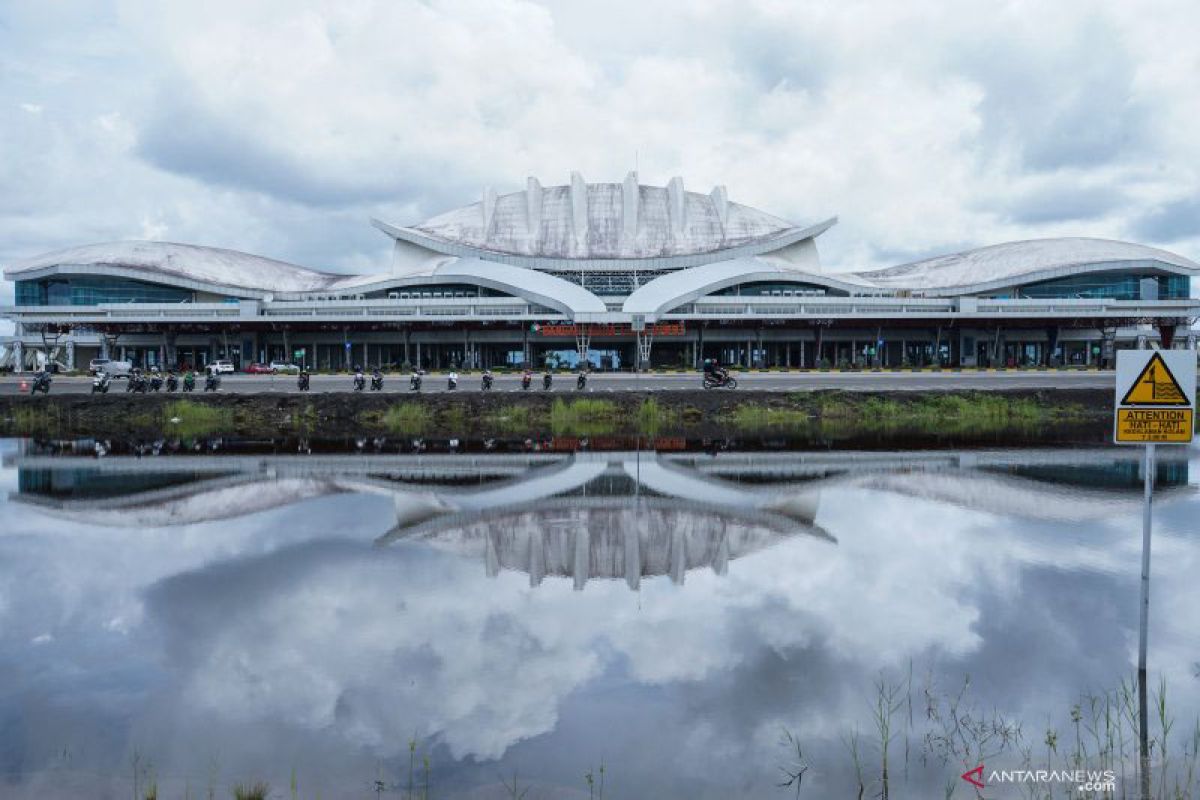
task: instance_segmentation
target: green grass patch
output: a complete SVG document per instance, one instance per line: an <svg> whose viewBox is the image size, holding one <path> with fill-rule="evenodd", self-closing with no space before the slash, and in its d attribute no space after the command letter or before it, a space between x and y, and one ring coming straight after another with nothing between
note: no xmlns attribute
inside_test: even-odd
<svg viewBox="0 0 1200 800"><path fill-rule="evenodd" d="M59 430L63 421L61 412L58 406L47 405L45 406L18 406L11 409L10 415L6 421L6 427L14 433L31 434L41 434Z"/></svg>
<svg viewBox="0 0 1200 800"><path fill-rule="evenodd" d="M521 404L499 406L484 413L482 420L484 428L490 431L503 432L525 432L539 426L542 421L541 416L536 410L527 405Z"/></svg>
<svg viewBox="0 0 1200 800"><path fill-rule="evenodd" d="M621 418L618 405L610 400L585 398L568 401L556 397L550 411L550 428L556 435L601 435L615 432L620 426Z"/></svg>
<svg viewBox="0 0 1200 800"><path fill-rule="evenodd" d="M677 424L680 416L679 411L659 403L655 397L649 397L643 401L637 410L635 417L639 431L653 434L664 428Z"/></svg>
<svg viewBox="0 0 1200 800"><path fill-rule="evenodd" d="M175 400L167 403L163 406L161 424L163 430L182 437L196 437L218 432L227 432L234 429L233 413L228 409L188 400Z"/></svg>
<svg viewBox="0 0 1200 800"><path fill-rule="evenodd" d="M422 432L432 426L434 420L432 411L422 403L414 402L402 402L388 407L380 418L380 423L391 432L407 434Z"/></svg>
<svg viewBox="0 0 1200 800"><path fill-rule="evenodd" d="M804 409L791 407L775 407L748 403L744 403L735 407L732 412L724 417L723 421L737 428L748 430L757 430L774 427L798 428L809 425L812 421L812 415Z"/></svg>

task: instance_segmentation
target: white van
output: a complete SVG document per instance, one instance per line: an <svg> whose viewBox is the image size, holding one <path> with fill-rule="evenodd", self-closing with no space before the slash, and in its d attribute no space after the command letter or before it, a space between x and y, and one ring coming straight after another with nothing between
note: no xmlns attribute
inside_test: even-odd
<svg viewBox="0 0 1200 800"><path fill-rule="evenodd" d="M89 374L94 375L100 371L104 371L111 377L123 377L128 378L132 370L132 363L128 361L116 361L105 358L95 358L90 361L88 369Z"/></svg>

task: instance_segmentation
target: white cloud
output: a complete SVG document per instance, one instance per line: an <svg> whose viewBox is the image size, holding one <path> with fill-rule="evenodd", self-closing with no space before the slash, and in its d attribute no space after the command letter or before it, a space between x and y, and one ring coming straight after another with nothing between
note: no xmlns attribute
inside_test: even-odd
<svg viewBox="0 0 1200 800"><path fill-rule="evenodd" d="M4 79L0 98L41 111L0 118L0 150L20 155L0 164L0 261L85 241L150 236L227 246L333 269L369 269L387 259L386 241L365 224L371 214L406 222L475 200L484 182L515 191L528 173L554 184L578 168L591 180L618 180L637 162L644 180L659 183L678 173L696 190L725 182L733 198L803 222L838 213L842 223L821 240L828 264L862 269L956 247L1044 235L1076 234L1144 238L1194 256L1200 248L1200 222L1172 210L1194 204L1200 184L1200 124L1189 111L1200 102L1200 44L1194 36L1200 9L1186 2L1013 4L696 2L537 3L520 0L489 2L212 2L192 4L123 0L117 3L79 2L57 12L0 11Z"/></svg>

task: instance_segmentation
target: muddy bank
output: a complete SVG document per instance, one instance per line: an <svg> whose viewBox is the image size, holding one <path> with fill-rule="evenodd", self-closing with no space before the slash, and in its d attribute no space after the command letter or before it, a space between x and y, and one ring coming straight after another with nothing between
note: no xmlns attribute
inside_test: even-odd
<svg viewBox="0 0 1200 800"><path fill-rule="evenodd" d="M406 395L322 393L192 395L185 400L177 395L64 395L0 397L0 431L9 436L106 437L198 436L218 434L267 438L284 435L347 436L366 434L411 434L477 437L504 435L617 435L641 432L661 436L783 438L815 446L919 446L1038 443L1091 444L1109 440L1112 392L1090 388L980 392L718 392L672 391L596 393L481 393Z"/></svg>

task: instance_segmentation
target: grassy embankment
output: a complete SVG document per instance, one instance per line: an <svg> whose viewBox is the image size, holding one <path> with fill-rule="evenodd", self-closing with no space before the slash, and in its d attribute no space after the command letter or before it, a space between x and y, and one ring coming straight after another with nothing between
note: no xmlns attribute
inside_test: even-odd
<svg viewBox="0 0 1200 800"><path fill-rule="evenodd" d="M862 396L846 393L789 394L786 404L739 403L722 416L722 422L740 430L759 430L770 429L873 432L894 430L898 431L940 433L979 433L1012 429L1023 430L1051 424L1083 422L1096 417L1099 411L1076 403L1049 403L1033 397L983 393L917 394L892 397Z"/></svg>

